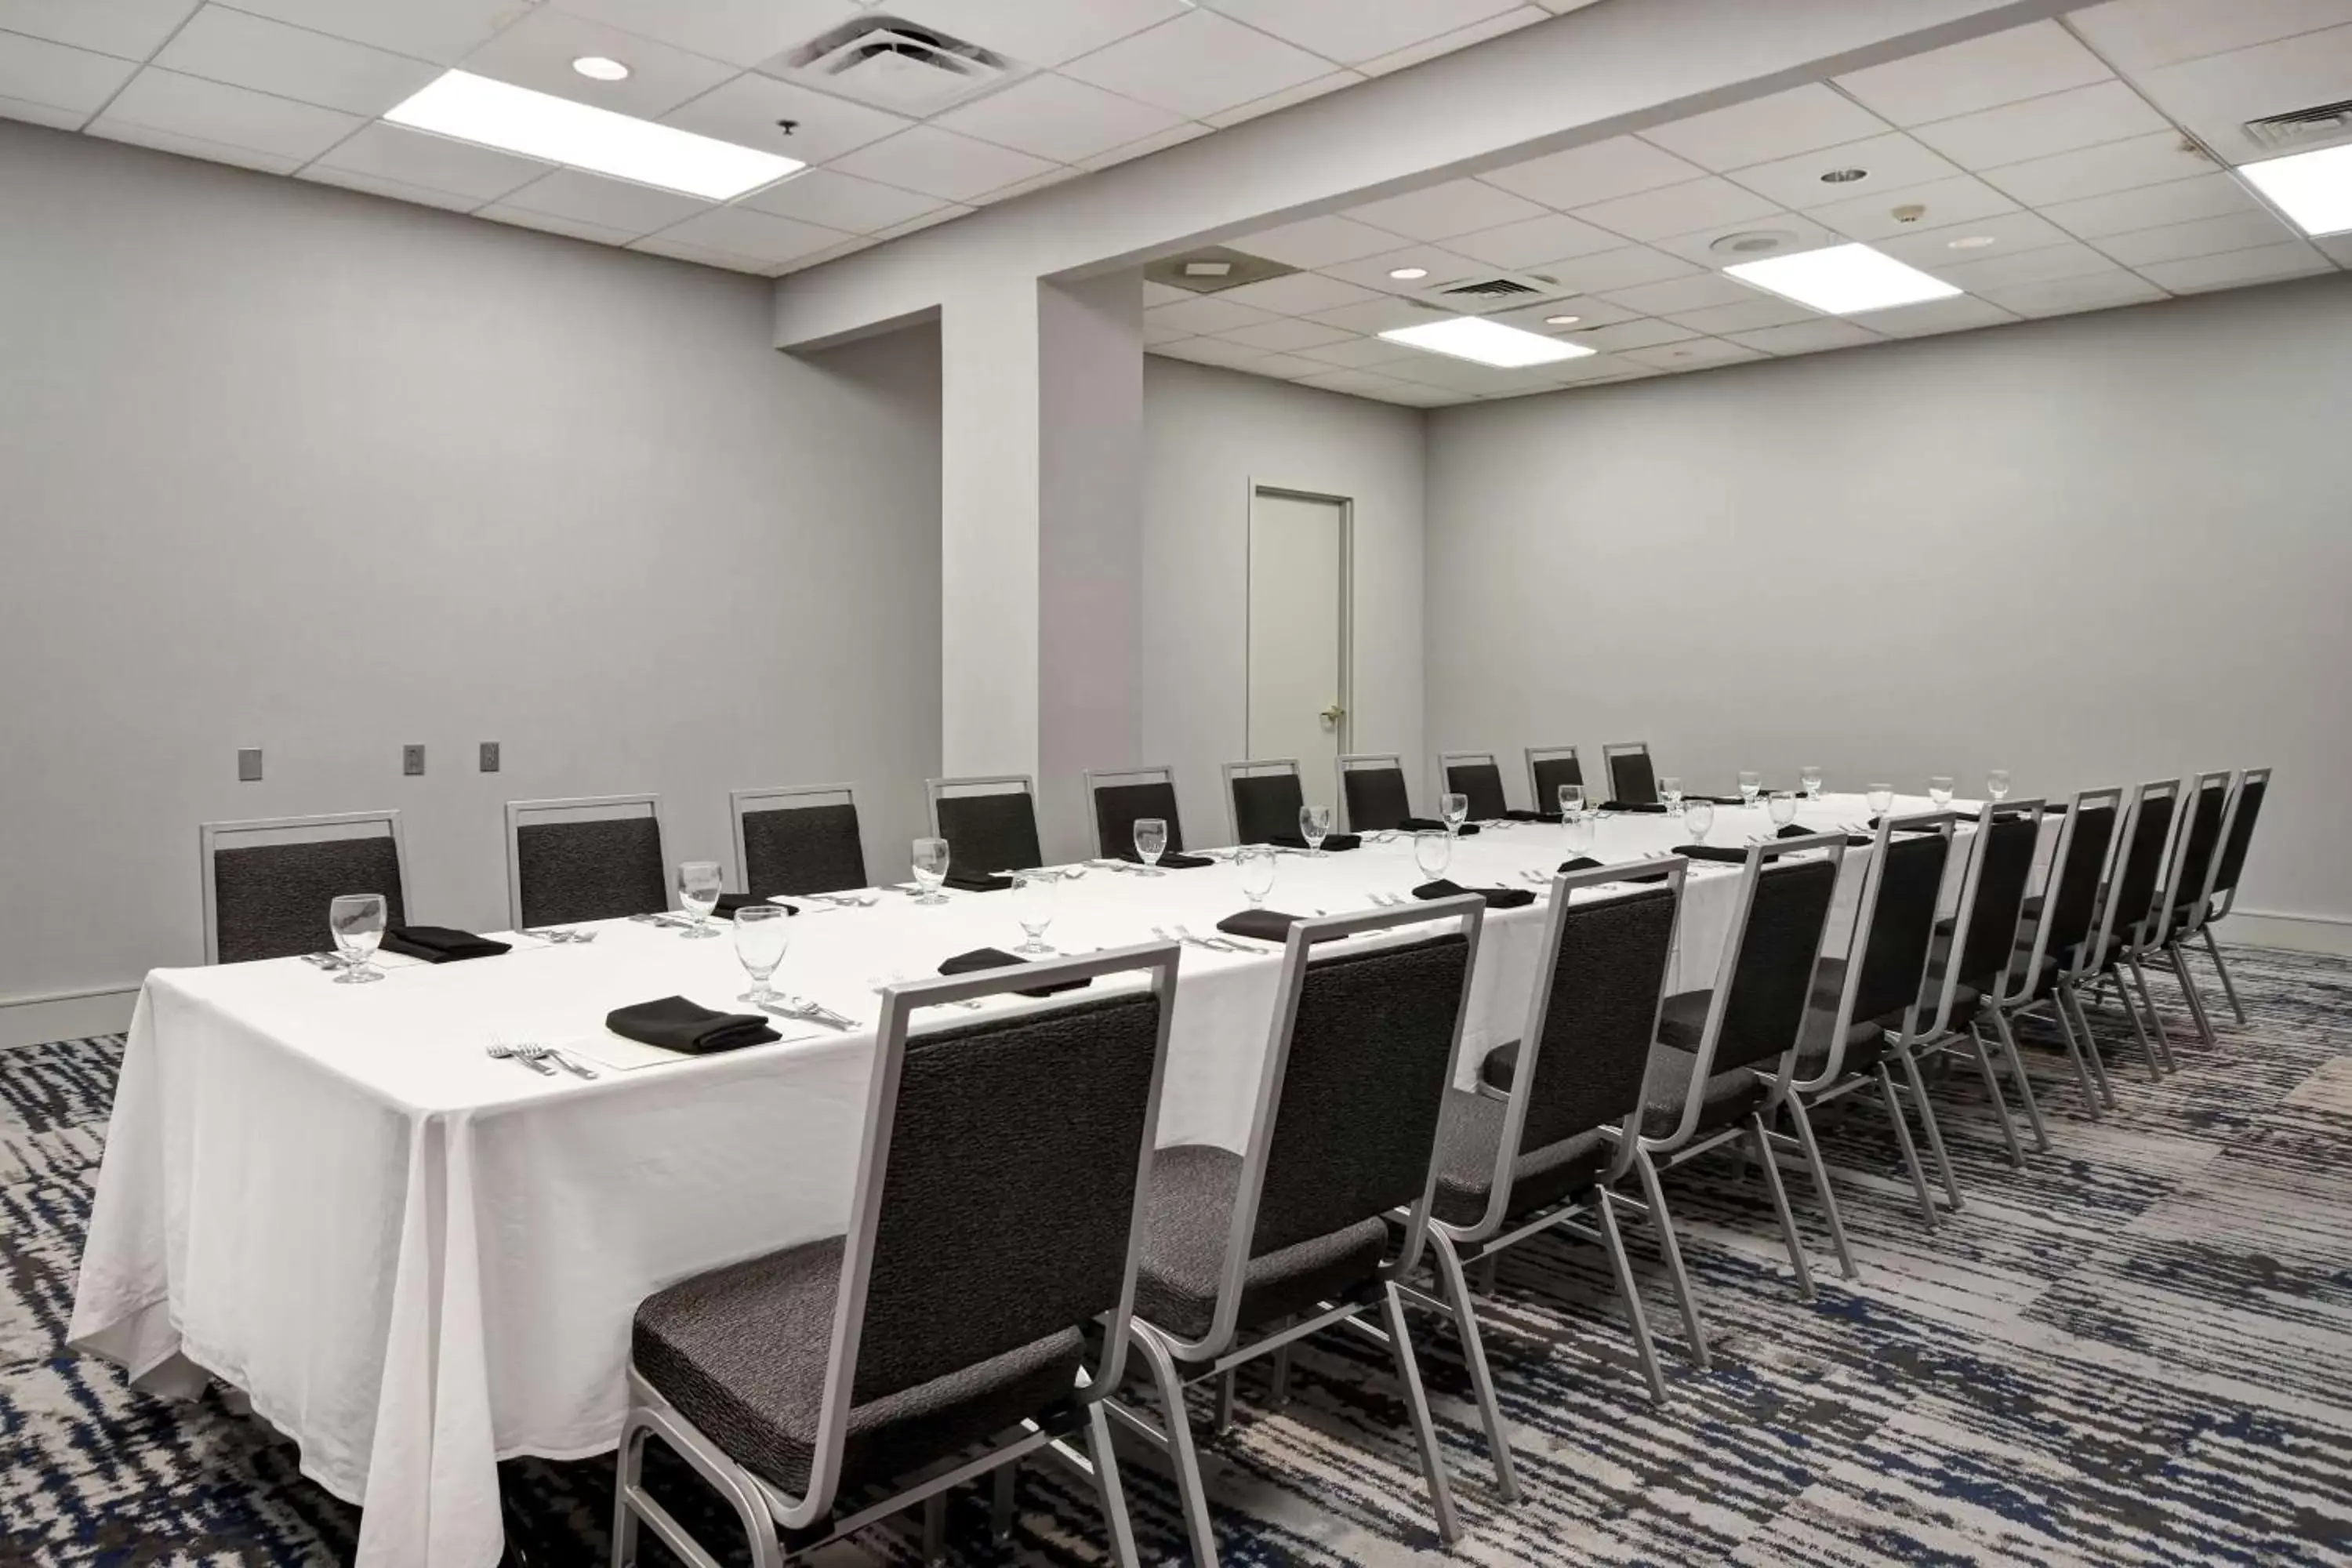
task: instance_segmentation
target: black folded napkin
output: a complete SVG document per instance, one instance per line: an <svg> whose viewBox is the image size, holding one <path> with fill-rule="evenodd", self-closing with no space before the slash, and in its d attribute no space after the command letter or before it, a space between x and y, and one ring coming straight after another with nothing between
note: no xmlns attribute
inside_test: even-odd
<svg viewBox="0 0 2352 1568"><path fill-rule="evenodd" d="M765 898L745 894L723 893L714 907L713 918L731 920L737 911L747 905L767 904L772 901ZM775 906L784 909L788 914L796 915L799 911L792 906L779 902Z"/></svg>
<svg viewBox="0 0 2352 1568"><path fill-rule="evenodd" d="M1743 864L1748 857L1746 849L1693 844L1675 847L1672 852L1690 858L1734 864Z"/></svg>
<svg viewBox="0 0 2352 1568"><path fill-rule="evenodd" d="M1172 869L1202 868L1217 863L1211 857L1175 852L1164 852L1157 863L1160 868ZM1141 855L1130 849L1119 852L1117 858L1131 864L1144 864Z"/></svg>
<svg viewBox="0 0 2352 1568"><path fill-rule="evenodd" d="M1819 832L1829 831L1808 828L1797 824L1789 824L1778 829L1774 837L1780 839L1789 839L1811 836ZM1848 834L1845 841L1850 847L1864 847L1873 842L1869 837Z"/></svg>
<svg viewBox="0 0 2352 1568"><path fill-rule="evenodd" d="M1705 801L1719 806L1742 807L1748 804L1741 795L1691 795L1685 797L1686 801ZM1759 800L1763 798L1759 794Z"/></svg>
<svg viewBox="0 0 2352 1568"><path fill-rule="evenodd" d="M1601 804L1601 809L1607 812L1654 814L1665 814L1669 808L1663 803L1633 803L1612 801Z"/></svg>
<svg viewBox="0 0 2352 1568"><path fill-rule="evenodd" d="M1398 826L1401 830L1416 832L1424 831L1444 831L1444 826L1442 820L1410 816L1401 820ZM1475 823L1465 822L1455 831L1458 837L1475 836L1481 830Z"/></svg>
<svg viewBox="0 0 2352 1568"><path fill-rule="evenodd" d="M1556 811L1539 811L1517 808L1509 808L1504 814L1504 818L1508 821L1558 824L1563 820L1561 815Z"/></svg>
<svg viewBox="0 0 2352 1568"><path fill-rule="evenodd" d="M1361 843L1361 836L1352 833L1334 833L1326 837L1320 847L1327 851L1345 851L1359 848ZM1309 847L1303 837L1277 835L1270 837L1267 842L1282 847L1303 849Z"/></svg>
<svg viewBox="0 0 2352 1568"><path fill-rule="evenodd" d="M950 957L939 964L939 973L945 976L1025 965L1026 961L1013 954L993 948L982 948ZM1090 985L1090 980L1079 979L1020 990L1019 994L1034 997L1044 997Z"/></svg>
<svg viewBox="0 0 2352 1568"><path fill-rule="evenodd" d="M1503 888L1465 888L1449 879L1441 879L1415 887L1413 896L1418 900L1432 900L1475 893L1483 898L1489 909L1509 909L1522 907L1535 902L1536 895L1531 889Z"/></svg>
<svg viewBox="0 0 2352 1568"><path fill-rule="evenodd" d="M1559 873L1569 873L1601 868L1604 863L1591 856L1578 856L1559 864L1556 868Z"/></svg>
<svg viewBox="0 0 2352 1568"><path fill-rule="evenodd" d="M706 1009L678 995L618 1008L608 1014L604 1025L614 1033L643 1044L691 1055L713 1054L778 1040L781 1037L757 1016L726 1014Z"/></svg>
<svg viewBox="0 0 2352 1568"><path fill-rule="evenodd" d="M1305 917L1263 909L1251 909L1227 917L1217 922L1217 929L1228 934L1280 943L1286 942L1288 930Z"/></svg>
<svg viewBox="0 0 2352 1568"><path fill-rule="evenodd" d="M1870 826L1874 831L1881 826L1886 818L1874 816L1869 822ZM1925 827L1923 828L1908 828L1900 830L1916 833L1932 833L1938 830L1934 827Z"/></svg>
<svg viewBox="0 0 2352 1568"><path fill-rule="evenodd" d="M511 951L511 945L454 928L422 925L388 926L382 934L381 951L437 963L500 955Z"/></svg>
<svg viewBox="0 0 2352 1568"><path fill-rule="evenodd" d="M1013 886L1013 879L1009 876L951 868L943 879L945 886L958 890L973 892L1008 889Z"/></svg>

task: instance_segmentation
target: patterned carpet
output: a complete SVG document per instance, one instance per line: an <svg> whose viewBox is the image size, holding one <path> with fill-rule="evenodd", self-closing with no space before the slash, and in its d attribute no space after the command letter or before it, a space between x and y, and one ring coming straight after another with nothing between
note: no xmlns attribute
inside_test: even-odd
<svg viewBox="0 0 2352 1568"><path fill-rule="evenodd" d="M1635 1246L1675 1401L1662 1411L1645 1400L1598 1253L1550 1237L1508 1255L1485 1321L1528 1499L1498 1507L1452 1335L1427 1318L1415 1325L1467 1528L1464 1563L2352 1563L2352 962L2232 949L2251 1026L2225 1026L2218 1050L2180 1043L2181 1074L2151 1085L2116 1015L2103 1017L2121 1111L2097 1124L2084 1118L2057 1057L2035 1053L2055 1149L2011 1172L1971 1079L1937 1090L1968 1206L1932 1238L1919 1227L1882 1114L1864 1107L1827 1138L1864 1279L1842 1282L1801 1182L1795 1189L1823 1291L1815 1307L1796 1301L1759 1185L1729 1167L1678 1173L1669 1183L1717 1358L1710 1374L1691 1369L1656 1258ZM291 1447L215 1395L184 1408L130 1393L114 1369L60 1351L120 1043L92 1038L0 1054L0 1565L294 1565L348 1562L357 1515L299 1477ZM1337 1341L1300 1352L1289 1406L1271 1411L1247 1375L1236 1426L1206 1446L1222 1552L1239 1566L1440 1561L1397 1388L1373 1357ZM960 1497L950 1521L956 1563L1100 1562L1101 1520L1091 1493L1034 1466L1024 1471L1015 1545L988 1545L982 1499ZM609 1463L510 1465L507 1486L531 1563L567 1568L605 1562ZM1181 1555L1171 1491L1156 1459L1136 1450L1121 1468L1152 1560ZM827 1561L915 1563L908 1542L871 1535ZM2194 1039L2176 991L2157 981L2178 1042Z"/></svg>

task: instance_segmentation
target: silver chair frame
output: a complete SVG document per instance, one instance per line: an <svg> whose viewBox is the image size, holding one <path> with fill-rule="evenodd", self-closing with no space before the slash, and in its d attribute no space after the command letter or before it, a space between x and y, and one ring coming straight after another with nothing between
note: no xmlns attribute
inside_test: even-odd
<svg viewBox="0 0 2352 1568"><path fill-rule="evenodd" d="M2182 781L2178 778L2144 783L2134 789L2118 831L2092 939L2084 947L2080 978L2094 982L2095 1001L2103 992L2105 976L2112 970L2117 974L2116 994L2148 1064L2151 1080L2159 1082L2168 1071L2177 1070L2168 1036L2147 984L2142 957L2147 947L2133 940L2129 927L2138 920L2154 919L2158 909L2168 904L2172 891L2167 873L2182 825ZM2136 915L2118 910L2122 876L2146 804L2152 800L2169 800L2173 806L2158 857L2157 882L2151 892L2149 909ZM2122 977L2126 969L2147 1012L2147 1024ZM2078 994L2078 1017L2083 1016Z"/></svg>
<svg viewBox="0 0 2352 1568"><path fill-rule="evenodd" d="M1036 809L1036 793L1034 776L1024 773L997 775L976 775L927 779L926 784L927 818L931 837L942 837L939 816L940 801L952 792L960 795L1007 794L1021 793L1028 797L1034 822Z"/></svg>
<svg viewBox="0 0 2352 1568"><path fill-rule="evenodd" d="M509 930L519 931L524 926L517 833L526 816L587 815L595 819L625 816L628 807L644 806L656 822L657 838L662 847L663 863L667 868L669 837L659 793L644 793L590 797L511 801L505 803L505 835ZM676 895L674 879L666 878L667 897L674 905Z"/></svg>
<svg viewBox="0 0 2352 1568"><path fill-rule="evenodd" d="M1429 1233L1429 1214L1438 1168L1434 1134L1420 1195L1410 1208L1393 1214L1402 1230L1396 1255L1381 1266L1379 1301L1331 1302L1247 1342L1238 1343L1238 1316L1297 1012L1316 943L1459 919L1465 942L1465 977L1447 1059L1458 1060L1486 907L1483 899L1466 894L1400 909L1382 909L1301 921L1291 927L1285 944L1268 1044L1259 1076L1211 1324L1202 1336L1190 1340L1138 1318L1133 1331L1165 1411L1165 1428L1114 1399L1108 1407L1113 1418L1171 1458L1196 1568L1214 1568L1218 1560L1182 1389L1189 1384L1219 1379L1221 1410L1230 1405L1232 1374L1242 1363L1271 1353L1280 1372L1291 1344L1326 1328L1345 1325L1391 1351L1405 1393L1440 1537L1450 1545L1461 1533L1425 1391L1422 1384L1403 1314L1401 1282L1411 1276ZM1473 1353L1483 1363L1475 1317L1457 1320ZM1361 1320L1375 1304L1383 1315L1384 1331ZM1507 1449L1496 1441L1497 1471L1507 1471Z"/></svg>
<svg viewBox="0 0 2352 1568"><path fill-rule="evenodd" d="M1486 764L1496 768L1499 788L1501 774L1498 754L1489 751L1469 751L1465 752L1444 752L1437 754L1434 781L1435 792L1439 796L1451 792L1450 769L1456 764ZM1507 793L1506 789L1505 805L1507 810Z"/></svg>
<svg viewBox="0 0 2352 1568"><path fill-rule="evenodd" d="M367 835L336 833L324 830L373 824L384 825L393 842L402 908L411 918L407 858L400 813L396 808L368 811L203 823L199 827L199 838L203 916L204 961L206 965L219 963L218 893L215 856L226 837L247 835L292 834L292 843L332 838L371 837ZM320 915L322 933L325 916Z"/></svg>
<svg viewBox="0 0 2352 1568"><path fill-rule="evenodd" d="M2175 831L2174 854L2163 886L2161 916L2142 953L2151 962L2159 955L2168 960L2202 1042L2210 1047L2219 1043L2211 1020L2186 962L2185 941L2202 928L2234 816L2239 775L2224 769L2198 774L2184 797L2184 807ZM2206 792L2215 789L2221 791L2223 806L2203 866L2189 864L2194 816Z"/></svg>
<svg viewBox="0 0 2352 1568"><path fill-rule="evenodd" d="M2185 975L2186 941L2191 936L2201 937L2238 1024L2244 1026L2247 1016L2211 928L2235 908L2237 883L2223 890L2215 884L2248 787L2259 783L2266 793L2273 771L2269 765L2243 770L2237 775L2226 805L2221 826L2192 919L2174 935L2170 947L2179 972Z"/></svg>
<svg viewBox="0 0 2352 1568"><path fill-rule="evenodd" d="M1373 771L1384 767L1396 771L1405 789L1408 816L1412 814L1410 782L1403 767L1402 753L1344 753L1337 758L1336 831L1359 832L1349 810L1346 777L1352 771Z"/></svg>
<svg viewBox="0 0 2352 1568"><path fill-rule="evenodd" d="M781 786L736 790L729 794L736 889L749 896L755 891L749 885L749 871L744 824L745 816L769 802L787 802L801 805L845 804L856 810L856 785L844 784ZM830 797L818 802L808 797Z"/></svg>
<svg viewBox="0 0 2352 1568"><path fill-rule="evenodd" d="M1651 762L1654 782L1657 775L1647 742L1603 743L1601 751L1604 772L1607 777L1610 800L1623 799L1618 786L1615 764L1616 759L1622 756L1639 755Z"/></svg>
<svg viewBox="0 0 2352 1568"><path fill-rule="evenodd" d="M1156 943L969 975L904 983L885 987L864 1119L865 1129L807 1489L797 1498L739 1464L631 1368L617 1462L611 1568L633 1568L640 1522L695 1568L722 1567L642 1485L645 1442L657 1436L733 1505L745 1530L754 1568L775 1568L919 1503L925 1504L927 1546L939 1543L948 1489L992 1470L1000 1478L994 1510L999 1540L1010 1533L1010 1468L1029 1454L1045 1452L1096 1482L1103 1497L1117 1561L1125 1568L1139 1564L1104 1411L1125 1372L1139 1263L1146 1233L1150 1175L1173 1009L1179 951L1175 943ZM1141 971L1148 973L1160 1010L1119 1302L1107 1314L1100 1365L1080 1371L1075 1398L1087 1417L1088 1453L1080 1455L1064 1437L1030 1421L977 1458L936 1468L876 1503L831 1518L841 1475L870 1273L877 1237L899 1086L912 1017L920 1009L1013 994L1023 988Z"/></svg>
<svg viewBox="0 0 2352 1568"><path fill-rule="evenodd" d="M1097 787L1105 784L1148 783L1165 783L1172 793L1177 793L1176 773L1171 764L1143 764L1131 767L1098 770L1084 770L1083 776L1086 805L1097 858L1109 858L1120 852L1102 841L1100 816L1097 806ZM1179 801L1180 821L1170 824L1181 843L1181 796Z"/></svg>
<svg viewBox="0 0 2352 1568"><path fill-rule="evenodd" d="M1238 811L1233 784L1238 778L1265 776L1286 773L1299 781L1304 800L1304 777L1300 761L1295 757L1228 762L1221 764L1221 773L1227 813L1229 834L1234 844L1239 842Z"/></svg>
<svg viewBox="0 0 2352 1568"><path fill-rule="evenodd" d="M2085 810L2106 809L2118 813L2118 824L2099 866L2085 868L2096 886L2119 852L2127 825L2121 820L2125 792L2122 786L2107 786L2077 792L2063 817L2042 895L2043 902L2026 963L2021 969L2013 950L2004 975L2004 989L1985 1000L1998 1031L2014 1047L2013 1020L2028 1016L2046 1000L2074 1068L2085 1109L2094 1121L2103 1119L2102 1104L2110 1109L2116 1102L2104 1063L2075 991L2077 971L2063 972L2054 979L2048 998L2037 999L2034 995L2059 897L2063 889L2074 837ZM2087 931L2077 956L2092 946ZM2013 976L2016 985L2012 991L2006 984Z"/></svg>
<svg viewBox="0 0 2352 1568"><path fill-rule="evenodd" d="M1580 748L1572 744L1551 746L1529 746L1525 749L1525 757L1533 808L1540 813L1558 810L1557 799L1548 804L1544 799L1538 778L1538 763L1564 757L1575 763L1581 778L1583 772ZM1592 802L1592 784L1588 781L1583 785L1588 802Z"/></svg>

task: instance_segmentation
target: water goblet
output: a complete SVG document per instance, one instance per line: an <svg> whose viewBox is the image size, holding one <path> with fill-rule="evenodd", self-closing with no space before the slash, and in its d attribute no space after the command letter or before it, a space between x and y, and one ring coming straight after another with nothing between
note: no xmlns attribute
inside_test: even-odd
<svg viewBox="0 0 2352 1568"><path fill-rule="evenodd" d="M1883 816L1891 806L1894 797L1894 792L1891 784L1880 783L1867 784L1865 790L1865 804L1874 816Z"/></svg>
<svg viewBox="0 0 2352 1568"><path fill-rule="evenodd" d="M1133 845L1138 857L1142 862L1142 875L1155 877L1165 875L1157 864L1166 850L1169 834L1167 821L1158 818L1144 817L1136 819L1132 826Z"/></svg>
<svg viewBox="0 0 2352 1568"><path fill-rule="evenodd" d="M911 869L921 892L915 902L927 905L940 905L948 902L940 889L950 865L949 841L941 837L926 837L914 840L911 847Z"/></svg>
<svg viewBox="0 0 2352 1568"><path fill-rule="evenodd" d="M1271 847L1264 845L1243 846L1235 852L1234 864L1239 873L1241 888L1252 909L1261 909L1276 880L1278 859Z"/></svg>
<svg viewBox="0 0 2352 1568"><path fill-rule="evenodd" d="M1433 880L1443 876L1450 865L1453 839L1449 832L1423 830L1413 834L1415 861L1425 880Z"/></svg>
<svg viewBox="0 0 2352 1568"><path fill-rule="evenodd" d="M676 884L681 907L693 918L694 925L682 934L688 939L714 939L720 933L709 919L723 890L723 879L720 865L711 861L691 861L679 864Z"/></svg>
<svg viewBox="0 0 2352 1568"><path fill-rule="evenodd" d="M1307 843L1312 855L1318 857L1323 855L1321 845L1330 832L1332 817L1331 808L1327 805L1302 805L1299 817L1301 836Z"/></svg>
<svg viewBox="0 0 2352 1568"><path fill-rule="evenodd" d="M1818 800L1822 790L1823 777L1822 769L1817 765L1808 765L1800 769L1800 783L1807 800Z"/></svg>
<svg viewBox="0 0 2352 1568"><path fill-rule="evenodd" d="M1012 893L1014 914L1027 939L1014 951L1026 954L1046 954L1056 951L1042 939L1055 919L1058 878L1053 871L1029 871L1016 875Z"/></svg>
<svg viewBox="0 0 2352 1568"><path fill-rule="evenodd" d="M769 984L786 954L790 938L789 910L772 903L746 904L734 913L732 931L736 956L753 984L738 1000L757 1006L782 1005L782 1000Z"/></svg>
<svg viewBox="0 0 2352 1568"><path fill-rule="evenodd" d="M1761 788L1760 773L1755 771L1743 770L1738 773L1738 786L1744 808L1753 808Z"/></svg>
<svg viewBox="0 0 2352 1568"><path fill-rule="evenodd" d="M1559 808L1564 820L1572 820L1582 815L1588 806L1585 793L1580 784L1568 784L1559 786L1558 795Z"/></svg>
<svg viewBox="0 0 2352 1568"><path fill-rule="evenodd" d="M341 895L331 900L330 929L336 947L345 962L336 984L370 984L383 979L383 972L373 967L369 962L381 942L386 921L386 901L381 894Z"/></svg>
<svg viewBox="0 0 2352 1568"><path fill-rule="evenodd" d="M1669 775L1659 778L1657 784L1659 798L1665 805L1669 816L1681 816L1684 813L1684 793L1680 777Z"/></svg>
<svg viewBox="0 0 2352 1568"><path fill-rule="evenodd" d="M1684 806L1684 816L1686 829L1691 833L1694 842L1703 846L1714 824L1715 807L1711 802L1693 799Z"/></svg>
<svg viewBox="0 0 2352 1568"><path fill-rule="evenodd" d="M1467 818L1468 805L1466 795L1448 792L1440 797L1440 817L1449 834L1457 834Z"/></svg>
<svg viewBox="0 0 2352 1568"><path fill-rule="evenodd" d="M2011 778L2009 770L1992 770L1988 773L1986 786L1988 797L1996 803L2005 800L2011 788Z"/></svg>
<svg viewBox="0 0 2352 1568"><path fill-rule="evenodd" d="M1954 795L1954 779L1948 775L1936 775L1929 780L1928 794L1931 803L1939 810L1948 806Z"/></svg>
<svg viewBox="0 0 2352 1568"><path fill-rule="evenodd" d="M1568 818L1564 824L1565 847L1571 856L1589 853L1593 847L1595 839L1595 823L1590 816L1578 816Z"/></svg>
<svg viewBox="0 0 2352 1568"><path fill-rule="evenodd" d="M1790 791L1774 791L1769 794L1767 803L1769 816L1776 828L1787 826L1793 822L1797 809L1797 800Z"/></svg>

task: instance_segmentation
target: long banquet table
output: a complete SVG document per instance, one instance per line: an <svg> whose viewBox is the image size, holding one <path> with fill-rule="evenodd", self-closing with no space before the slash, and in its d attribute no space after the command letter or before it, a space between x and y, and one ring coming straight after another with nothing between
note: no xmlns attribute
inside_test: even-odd
<svg viewBox="0 0 2352 1568"><path fill-rule="evenodd" d="M399 965L375 986L341 986L299 959L151 973L129 1034L80 1277L69 1342L122 1363L142 1386L184 1395L221 1378L299 1445L304 1474L363 1510L358 1563L490 1568L502 1549L496 1461L522 1454L569 1459L611 1449L619 1433L630 1318L640 1299L681 1277L842 1229L850 1199L881 982L929 974L949 954L1020 940L1008 894L972 892L928 908L893 892L868 909L807 907L775 984L856 1019L850 1033L785 1025L780 1043L714 1058L666 1059L603 1030L613 1007L674 993L727 1007L747 986L730 944L625 920L601 923L593 944L548 945L520 936L508 957L441 966ZM1182 952L1160 1141L1240 1146L1272 1010L1278 952ZM1223 864L1147 878L1097 868L1064 885L1048 940L1070 952L1152 940L1152 927L1182 923L1200 934L1244 906L1234 867ZM1489 913L1456 1081L1468 1082L1487 1048L1517 1035L1534 974L1541 906ZM1269 906L1298 914L1357 910L1422 881L1408 837L1321 858L1283 855ZM1460 840L1448 875L1466 885L1511 883L1565 857L1562 827L1519 823ZM1674 984L1708 984L1727 927L1738 868L1696 862L1685 898ZM1607 815L1591 853L1613 864L1664 851L1689 837L1679 819ZM498 1041L556 1044L597 1065L597 1080L545 1077L485 1054ZM1762 810L1719 809L1710 842L1737 847L1771 828ZM1868 817L1860 797L1833 795L1801 809L1799 823L1826 828ZM1843 943L1863 855L1850 854L1831 943Z"/></svg>

